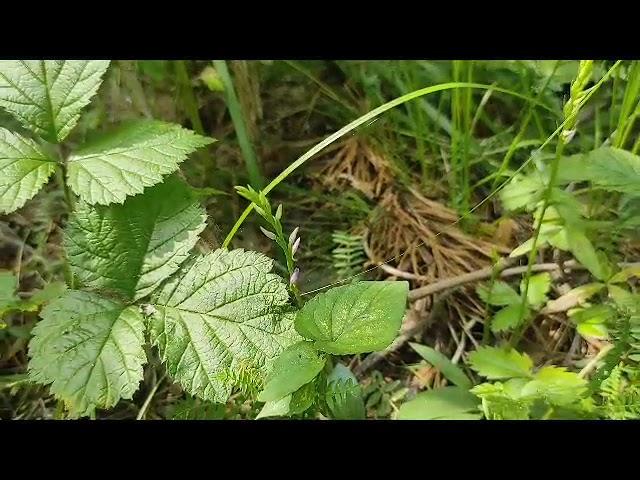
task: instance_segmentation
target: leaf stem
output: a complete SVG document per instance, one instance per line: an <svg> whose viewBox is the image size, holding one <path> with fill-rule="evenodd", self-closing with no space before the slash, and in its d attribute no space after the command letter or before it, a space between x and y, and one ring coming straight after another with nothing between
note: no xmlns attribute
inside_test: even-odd
<svg viewBox="0 0 640 480"><path fill-rule="evenodd" d="M145 414L156 392L160 385L167 375L166 372L155 384L147 396L141 408L136 417L136 420L140 420L144 419Z"/></svg>
<svg viewBox="0 0 640 480"><path fill-rule="evenodd" d="M416 90L397 98L374 109L345 126L320 142L297 159L284 170L261 191L266 195L283 181L294 171L329 145L353 130L375 118L388 110L422 96L441 91L460 88L492 89L494 91L508 94L534 103L544 109L552 111L549 107L536 100L516 92L491 85L463 82L448 82ZM236 222L224 241L222 247L227 248L233 238L254 207L254 203L250 203Z"/></svg>

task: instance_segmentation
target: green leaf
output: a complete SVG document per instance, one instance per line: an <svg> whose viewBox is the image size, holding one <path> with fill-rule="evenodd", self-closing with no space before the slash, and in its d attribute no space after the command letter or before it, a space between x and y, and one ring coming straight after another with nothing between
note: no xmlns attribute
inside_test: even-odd
<svg viewBox="0 0 640 480"><path fill-rule="evenodd" d="M330 374L327 379L327 389L325 395L326 402L333 419L340 420L361 420L366 418L365 406L362 389L355 376L348 367L338 363Z"/></svg>
<svg viewBox="0 0 640 480"><path fill-rule="evenodd" d="M0 177L0 213L8 214L22 207L29 199L33 198L43 185L47 183L51 174L55 171L56 163L33 141L0 127L0 169L2 173Z"/></svg>
<svg viewBox="0 0 640 480"><path fill-rule="evenodd" d="M540 397L552 405L566 405L578 401L586 390L587 385L587 381L580 377L575 373L566 371L564 367L547 366L539 370L531 381L525 385L522 391L522 396L529 396Z"/></svg>
<svg viewBox="0 0 640 480"><path fill-rule="evenodd" d="M470 380L459 366L451 362L451 360L441 353L430 347L414 343L410 343L411 347L425 360L440 371L449 381L462 388L467 389L471 388L472 384Z"/></svg>
<svg viewBox="0 0 640 480"><path fill-rule="evenodd" d="M11 272L0 271L0 318L6 313L12 311L33 312L38 310L40 306L59 297L64 293L66 286L63 282L52 282L48 284L41 290L36 291L29 299L22 299L16 295L15 291L18 284L18 278Z"/></svg>
<svg viewBox="0 0 640 480"><path fill-rule="evenodd" d="M288 415L296 415L306 412L313 404L317 397L316 386L316 381L312 381L304 385L291 394L291 399L289 403L289 410Z"/></svg>
<svg viewBox="0 0 640 480"><path fill-rule="evenodd" d="M0 271L0 305L7 303L12 303L20 299L18 297L16 294L16 288L18 288L18 279L13 272L5 271Z"/></svg>
<svg viewBox="0 0 640 480"><path fill-rule="evenodd" d="M545 185L537 178L529 176L516 176L500 191L499 195L505 209L513 211L535 204L539 198L540 193Z"/></svg>
<svg viewBox="0 0 640 480"><path fill-rule="evenodd" d="M122 205L96 206L81 203L72 217L65 235L65 248L73 272L82 283L91 288L114 291L127 298L139 299L149 294L163 281L178 269L198 240L198 236L206 226L206 213L198 204L185 184L175 177L170 177L165 183L149 189L144 195L130 198Z"/></svg>
<svg viewBox="0 0 640 480"><path fill-rule="evenodd" d="M85 145L68 158L67 175L68 184L78 196L90 204L100 204L123 203L126 197L142 193L145 187L149 187L161 182L165 176L175 172L188 155L198 149L213 142L213 139L200 136L178 125L152 120L134 120L121 125L114 131L105 134Z"/></svg>
<svg viewBox="0 0 640 480"><path fill-rule="evenodd" d="M533 401L527 398L521 398L520 391L522 388L522 379L512 379L504 383L499 382L479 384L470 391L479 397L483 400L483 408L486 418L490 420L525 420L530 418L530 412Z"/></svg>
<svg viewBox="0 0 640 480"><path fill-rule="evenodd" d="M18 283L18 279L11 271L0 271L0 314L8 307L9 307L20 301L19 297L15 293Z"/></svg>
<svg viewBox="0 0 640 480"><path fill-rule="evenodd" d="M400 328L405 311L408 289L408 282L366 281L338 287L318 295L304 305L297 315L295 321L296 330L305 337L316 341L316 347L326 352L339 355L344 354L354 354L382 350L394 340Z"/></svg>
<svg viewBox="0 0 640 480"><path fill-rule="evenodd" d="M520 353L513 349L505 349L487 346L481 347L469 355L469 362L472 368L481 375L489 379L497 379L521 377L530 377L533 364L531 358L525 353Z"/></svg>
<svg viewBox="0 0 640 480"><path fill-rule="evenodd" d="M610 267L604 258L598 255L590 240L580 230L567 228L567 237L569 245L569 249L576 259L594 275L598 280L605 280L612 274Z"/></svg>
<svg viewBox="0 0 640 480"><path fill-rule="evenodd" d="M570 317L577 325L577 332L584 337L591 338L598 338L603 339L608 337L608 330L606 325L609 320L613 319L616 313L614 309L607 305L602 304L592 306L587 308L574 310L569 312Z"/></svg>
<svg viewBox="0 0 640 480"><path fill-rule="evenodd" d="M41 290L36 291L29 299L24 301L25 307L31 311L35 311L36 307L45 304L62 296L65 292L67 288L66 284L60 281L56 281L48 284Z"/></svg>
<svg viewBox="0 0 640 480"><path fill-rule="evenodd" d="M588 166L585 173L585 177L594 184L610 191L615 191L625 193L636 196L640 196L640 157L625 150L608 147L602 147L588 153L584 159Z"/></svg>
<svg viewBox="0 0 640 480"><path fill-rule="evenodd" d="M553 300L549 301L541 313L547 314L563 312L583 303L591 297L603 289L605 285L601 283L590 283L575 288L558 298Z"/></svg>
<svg viewBox="0 0 640 480"><path fill-rule="evenodd" d="M504 281L495 281L490 287L483 285L478 286L476 290L480 298L486 303L491 305L500 306L511 305L520 303L520 297L516 291Z"/></svg>
<svg viewBox="0 0 640 480"><path fill-rule="evenodd" d="M267 378L265 389L258 395L258 400L265 402L278 400L294 392L304 385L312 381L323 368L326 362L326 357L320 355L311 342L302 341L289 347L281 353L279 357L275 360L272 370Z"/></svg>
<svg viewBox="0 0 640 480"><path fill-rule="evenodd" d="M529 281L529 285L527 293L527 300L528 304L535 308L547 302L547 297L546 297L551 285L551 278L549 273L546 272L530 277ZM525 279L523 279L520 286L521 291L524 292L525 288Z"/></svg>
<svg viewBox="0 0 640 480"><path fill-rule="evenodd" d="M121 398L130 399L138 388L139 383L143 377L143 364L147 361L144 349L144 320L137 307L123 304L92 293L77 291L70 291L50 304L41 312L42 320L33 329L34 336L29 345L29 372L31 380L44 385L51 384L50 391L64 401L72 417L91 415L96 408L112 408Z"/></svg>
<svg viewBox="0 0 640 480"><path fill-rule="evenodd" d="M504 308L497 312L491 322L491 330L494 332L499 332L507 330L511 330L519 326L524 319L527 318L530 313L530 309L525 308L522 320L520 317L520 311L521 307L520 303L515 305L511 305Z"/></svg>
<svg viewBox="0 0 640 480"><path fill-rule="evenodd" d="M585 323L579 323L576 328L577 332L583 337L587 338L606 339L609 335L607 326L605 324L597 323L583 322Z"/></svg>
<svg viewBox="0 0 640 480"><path fill-rule="evenodd" d="M286 285L280 276L270 273L273 261L260 253L240 249L229 251L219 249L197 259L171 278L155 296L153 305L156 311L150 318L150 335L169 371L187 392L203 399L222 403L227 401L234 386L242 386L243 380L261 384L278 356L289 346L301 340L293 328L293 316L288 305L289 296Z"/></svg>
<svg viewBox="0 0 640 480"><path fill-rule="evenodd" d="M109 61L99 60L16 60L0 61L0 106L16 117L23 125L51 143L60 143L76 125L81 111L95 94L102 81L102 77L109 65Z"/></svg>
<svg viewBox="0 0 640 480"><path fill-rule="evenodd" d="M609 297L613 300L617 307L624 311L635 316L640 308L640 295L632 293L627 290L615 285L609 285L608 290Z"/></svg>
<svg viewBox="0 0 640 480"><path fill-rule="evenodd" d="M53 282L48 284L41 290L35 292L30 298L22 300L13 305L13 310L25 312L35 312L43 305L63 295L67 288L65 283L61 282Z"/></svg>
<svg viewBox="0 0 640 480"><path fill-rule="evenodd" d="M618 272L609 279L610 283L622 283L628 281L629 278L634 277L640 277L640 266L634 266L630 266L625 268Z"/></svg>
<svg viewBox="0 0 640 480"><path fill-rule="evenodd" d="M289 414L290 403L292 399L292 395L288 395L278 400L265 403L265 404L257 416L256 419L278 416L285 416Z"/></svg>
<svg viewBox="0 0 640 480"><path fill-rule="evenodd" d="M482 416L477 412L480 401L476 396L470 393L467 389L455 386L449 386L420 393L413 399L401 405L398 414L398 419L403 420L447 420L478 419Z"/></svg>
<svg viewBox="0 0 640 480"><path fill-rule="evenodd" d="M174 420L217 420L225 418L225 405L218 403L204 402L192 397L188 397L175 404L173 413L171 419Z"/></svg>

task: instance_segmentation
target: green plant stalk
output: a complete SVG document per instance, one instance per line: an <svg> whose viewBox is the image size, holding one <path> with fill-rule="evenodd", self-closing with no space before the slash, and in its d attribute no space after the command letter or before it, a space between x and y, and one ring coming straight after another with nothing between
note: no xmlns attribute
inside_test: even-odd
<svg viewBox="0 0 640 480"><path fill-rule="evenodd" d="M640 150L640 136L639 134L633 146L632 151L633 154L638 154L638 153Z"/></svg>
<svg viewBox="0 0 640 480"><path fill-rule="evenodd" d="M418 134L424 132L426 133L428 128L424 118L424 114L423 110L419 104L413 104L412 108L408 109L414 126L416 146L416 152L421 168L421 181L423 186L425 186L429 179L429 167L424 140ZM408 83L413 87L415 84L415 79L413 73L413 69L408 65L406 65L405 74Z"/></svg>
<svg viewBox="0 0 640 480"><path fill-rule="evenodd" d="M192 125L194 131L200 135L205 135L204 129L198 111L197 101L188 73L185 61L181 60L175 62L175 70L178 82L181 88L182 94L182 99L187 114Z"/></svg>
<svg viewBox="0 0 640 480"><path fill-rule="evenodd" d="M489 297L486 303L488 308L490 304L493 287L496 281L499 277L501 272L504 268L504 265L501 265L500 261L498 258L494 263L489 283ZM483 325L483 332L482 345L486 345L490 342L491 338L491 328L492 318L490 315L485 321Z"/></svg>
<svg viewBox="0 0 640 480"><path fill-rule="evenodd" d="M522 301L520 307L519 316L521 320L521 326L512 336L509 341L510 347L515 347L529 325L529 320L524 318L524 314L526 310L526 302L533 265L537 254L537 245L546 210L550 203L551 193L556 182L560 159L564 150L565 144L564 138L559 137L556 149L556 154L553 161L549 178L549 183L545 189L540 217L533 236L532 248L529 254L528 261L528 267L524 279L524 290L522 293ZM565 120L562 125L569 124L569 130L575 127L577 116L580 110L589 99L599 88L619 65L622 61L617 61L601 79L580 99L570 99L565 106ZM571 105L571 112L566 115L567 109L571 102L576 102Z"/></svg>
<svg viewBox="0 0 640 480"><path fill-rule="evenodd" d="M490 85L460 82L450 82L420 89L397 98L380 106L350 123L317 144L293 162L265 187L262 192L266 195L283 181L294 171L326 147L348 133L390 109L419 97L436 92L458 88L466 88L491 89L536 103L548 111L552 111L552 109L541 103L522 94ZM242 224L253 209L255 204L250 203L236 222L225 239L222 246L224 249L228 246ZM557 134L561 130L560 126L553 135Z"/></svg>
<svg viewBox="0 0 640 480"><path fill-rule="evenodd" d="M247 172L251 185L257 189L261 189L264 182L263 178L260 172L258 161L250 139L248 133L241 106L236 94L234 86L225 61L223 60L214 60L213 64L224 86L224 92L227 105L235 130L240 148L245 161Z"/></svg>
<svg viewBox="0 0 640 480"><path fill-rule="evenodd" d="M623 148L626 143L629 136L637 119L640 115L640 102L638 102L634 111L626 123L624 132L622 136L621 142L619 148Z"/></svg>
<svg viewBox="0 0 640 480"><path fill-rule="evenodd" d="M551 193L556 182L560 159L564 150L565 142L559 137L556 149L556 153L551 166L551 170L548 184L544 194L540 217L535 229L531 251L529 252L527 268L524 278L524 290L522 293L522 300L520 304L519 315L521 326L512 336L509 342L510 347L515 347L522 336L528 327L529 323L524 317L526 310L526 301L528 294L529 285L532 272L532 268L536 261L538 241L546 210L550 204Z"/></svg>
<svg viewBox="0 0 640 480"><path fill-rule="evenodd" d="M630 116L634 106L637 102L638 96L640 92L640 62L634 60L630 69L617 124L613 145L615 148L623 148L627 134L627 127L633 125L633 120L630 121Z"/></svg>
<svg viewBox="0 0 640 480"><path fill-rule="evenodd" d="M65 180L67 178L66 165L61 146L58 145L57 149L58 157L59 157L57 167L55 173L57 182L64 193L66 206L67 206L68 214L70 217L75 207L75 200L73 194ZM68 260L65 255L65 259L63 265L63 270L65 282L70 289L74 289L75 285L74 277Z"/></svg>

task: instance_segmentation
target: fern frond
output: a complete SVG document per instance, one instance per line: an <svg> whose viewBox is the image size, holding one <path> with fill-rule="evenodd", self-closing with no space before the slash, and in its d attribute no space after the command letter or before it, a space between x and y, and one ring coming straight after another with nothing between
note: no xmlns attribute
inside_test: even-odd
<svg viewBox="0 0 640 480"><path fill-rule="evenodd" d="M344 231L334 231L332 235L332 240L335 246L332 252L332 256L333 266L340 279L355 275L361 272L366 258L363 246L363 239L361 235L354 235Z"/></svg>

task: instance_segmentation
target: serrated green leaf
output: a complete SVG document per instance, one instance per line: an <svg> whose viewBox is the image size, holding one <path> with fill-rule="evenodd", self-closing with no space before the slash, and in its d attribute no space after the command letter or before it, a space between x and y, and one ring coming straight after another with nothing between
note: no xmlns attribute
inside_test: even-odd
<svg viewBox="0 0 640 480"><path fill-rule="evenodd" d="M177 125L153 120L134 120L121 125L114 131L105 134L83 146L67 159L67 181L75 193L90 204L100 204L123 203L126 197L142 193L144 189L161 182L165 176L175 172L188 155L198 149L213 142L213 139L198 135Z"/></svg>
<svg viewBox="0 0 640 480"><path fill-rule="evenodd" d="M366 281L334 288L325 293L321 293L305 304L296 316L295 325L298 332L305 337L314 340L318 349L334 354L354 354L382 350L392 342L398 333L405 311L408 289L408 282L382 282Z"/></svg>
<svg viewBox="0 0 640 480"><path fill-rule="evenodd" d="M289 347L281 353L275 361L272 369L267 378L265 388L258 397L259 401L265 402L278 400L294 392L304 385L312 381L323 368L326 362L326 356L320 356L318 351L314 347L311 342L301 341Z"/></svg>
<svg viewBox="0 0 640 480"><path fill-rule="evenodd" d="M301 340L293 328L293 313L289 313L287 288L281 277L270 273L273 261L260 253L241 250L228 251L219 249L209 254L200 257L169 280L154 298L154 308L158 311L150 318L150 334L152 342L157 346L170 374L191 394L210 401L226 402L234 386L238 386L240 378L233 372L244 371L247 377L261 383L269 372L276 358L289 346Z"/></svg>
<svg viewBox="0 0 640 480"><path fill-rule="evenodd" d="M530 277L527 293L527 303L535 308L547 302L546 294L547 294L551 286L551 278L549 273L545 272ZM520 288L523 293L525 289L524 286L525 278L521 282Z"/></svg>
<svg viewBox="0 0 640 480"><path fill-rule="evenodd" d="M525 420L530 418L530 410L533 403L532 399L520 398L520 382L513 386L506 385L520 379L512 379L504 384L500 382L479 384L470 391L479 397L483 400L483 408L486 418L490 420Z"/></svg>
<svg viewBox="0 0 640 480"><path fill-rule="evenodd" d="M56 164L35 142L0 127L0 169L2 173L0 177L0 213L10 213L22 207L29 199L33 198L47 181L55 170Z"/></svg>
<svg viewBox="0 0 640 480"><path fill-rule="evenodd" d="M491 322L491 330L496 333L507 330L511 330L519 326L522 320L526 319L530 313L529 309L525 307L524 314L521 320L520 315L521 304L516 304L505 307L497 312Z"/></svg>
<svg viewBox="0 0 640 480"><path fill-rule="evenodd" d="M607 190L625 193L635 196L640 196L640 157L628 151L616 148L608 147L602 147L588 153L585 157L585 161L588 166L585 172L585 177L593 183Z"/></svg>
<svg viewBox="0 0 640 480"><path fill-rule="evenodd" d="M520 353L513 349L508 349L486 346L479 348L469 355L469 362L471 367L481 375L489 379L497 379L523 377L530 377L533 364L531 359L526 353Z"/></svg>
<svg viewBox="0 0 640 480"><path fill-rule="evenodd" d="M468 389L472 387L472 384L470 380L459 366L451 362L451 360L441 353L428 346L414 343L410 343L411 347L425 360L440 371L449 381L462 388Z"/></svg>
<svg viewBox="0 0 640 480"><path fill-rule="evenodd" d="M42 320L33 329L34 336L29 345L29 372L31 380L44 385L51 384L50 391L64 401L72 417L91 415L96 408L112 408L121 398L130 399L138 388L139 383L143 377L143 364L147 361L144 349L144 320L137 307L125 305L89 292L70 291L50 304L41 312Z"/></svg>
<svg viewBox="0 0 640 480"><path fill-rule="evenodd" d="M480 298L486 303L497 306L511 305L520 303L520 297L516 291L504 281L495 281L490 287L487 285L479 285L476 290Z"/></svg>
<svg viewBox="0 0 640 480"><path fill-rule="evenodd" d="M445 420L468 419L478 419L482 416L476 412L480 403L479 399L465 388L454 386L449 386L420 393L413 399L401 405L398 414L398 419L403 420Z"/></svg>
<svg viewBox="0 0 640 480"><path fill-rule="evenodd" d="M327 389L325 393L325 399L333 419L340 420L361 420L366 418L365 406L362 389L355 376L348 367L338 363L327 378Z"/></svg>
<svg viewBox="0 0 640 480"><path fill-rule="evenodd" d="M531 396L536 397L540 397L552 405L566 405L578 401L582 395L586 390L587 382L575 373L566 371L564 367L549 366L541 368L535 375L533 379L524 386L522 392L523 397Z"/></svg>
<svg viewBox="0 0 640 480"><path fill-rule="evenodd" d="M184 183L175 177L171 177L162 184L151 188L143 195L130 198L122 205L92 206L85 203L80 204L71 219L65 234L65 248L73 272L85 286L97 289L114 291L127 298L139 299L149 294L163 281L178 269L196 243L199 235L206 226L206 213L197 203Z"/></svg>
<svg viewBox="0 0 640 480"><path fill-rule="evenodd" d="M97 60L2 60L0 64L0 106L16 117L23 125L51 143L60 143L76 125L81 111L95 94L102 81L102 77L109 65L109 61Z"/></svg>

